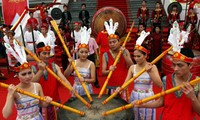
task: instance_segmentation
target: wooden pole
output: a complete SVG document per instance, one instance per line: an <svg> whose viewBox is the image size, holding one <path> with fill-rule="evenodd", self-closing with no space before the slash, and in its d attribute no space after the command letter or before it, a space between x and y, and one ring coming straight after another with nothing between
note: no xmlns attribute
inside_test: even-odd
<svg viewBox="0 0 200 120"><path fill-rule="evenodd" d="M100 97L102 96L104 91L105 91L107 85L112 75L113 71L110 71L106 79L106 81L105 81L103 86L98 96L98 98L102 98ZM131 32L132 32L132 28L133 28L135 22L133 21L130 29L127 36L126 37L126 38L122 46L123 47L125 47L126 44ZM117 66L116 65L122 53L122 50L120 50L114 62L113 66Z"/></svg>
<svg viewBox="0 0 200 120"><path fill-rule="evenodd" d="M142 99L137 101L136 104L133 104L131 103L121 107L119 107L105 112L101 115L105 116L115 113L128 109L132 108L133 107L135 106L133 105L139 105L155 99L159 98L163 96L174 92L180 90L181 86L185 86L182 84L180 85L165 91L159 93L149 97ZM195 79L189 82L191 85L195 85L200 82L200 78L196 78L198 79Z"/></svg>
<svg viewBox="0 0 200 120"><path fill-rule="evenodd" d="M67 85L64 81L65 80L63 80L58 76L47 66L46 65L46 70L52 75L66 88L70 91L71 91L74 89L72 87ZM85 105L89 108L92 106L83 98L75 91L74 91L74 95ZM42 61L38 58L38 57L25 47L24 48L25 50L35 61L40 62ZM18 43L21 47L21 43L15 39Z"/></svg>
<svg viewBox="0 0 200 120"><path fill-rule="evenodd" d="M80 115L83 116L85 115L85 113L81 111L75 109L64 105L56 102L55 101L51 101L50 104L55 105L53 106L59 107L72 112ZM47 102L45 97L42 97L29 92L23 90L19 88L17 88L16 91L22 94L29 96L33 98L35 98L42 101ZM8 88L10 86L6 84L5 84L1 82L0 81L0 86L4 88Z"/></svg>
<svg viewBox="0 0 200 120"><path fill-rule="evenodd" d="M57 21L53 20L51 21L50 21L54 29L58 35L63 46L65 51L66 52L68 57L71 58L71 55L66 45L62 36L61 35L56 22ZM80 81L80 82L83 88L86 93L86 94L90 101L91 103L93 101L91 96L84 82L82 81ZM79 79L80 80L81 76L78 70L75 65L74 61L72 61L72 65L74 69L74 70L77 75Z"/></svg>
<svg viewBox="0 0 200 120"><path fill-rule="evenodd" d="M121 86L119 91L116 91L111 95L104 101L101 103L104 105L113 98L120 92L122 91L127 87L137 78L146 71L144 67L140 72L139 72L133 77ZM158 61L172 49L172 46L166 50L162 53L156 58L150 63L153 64L154 64Z"/></svg>

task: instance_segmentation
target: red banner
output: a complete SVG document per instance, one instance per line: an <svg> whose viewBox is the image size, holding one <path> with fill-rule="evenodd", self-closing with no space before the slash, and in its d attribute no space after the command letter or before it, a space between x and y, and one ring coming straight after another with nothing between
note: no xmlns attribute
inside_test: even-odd
<svg viewBox="0 0 200 120"><path fill-rule="evenodd" d="M4 21L5 24L9 25L16 20L17 20L24 10L28 5L28 0L2 0L2 9L3 13Z"/></svg>

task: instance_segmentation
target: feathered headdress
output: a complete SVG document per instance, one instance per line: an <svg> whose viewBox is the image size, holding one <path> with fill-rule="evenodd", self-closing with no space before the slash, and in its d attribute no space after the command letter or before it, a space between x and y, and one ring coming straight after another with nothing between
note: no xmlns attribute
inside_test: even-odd
<svg viewBox="0 0 200 120"><path fill-rule="evenodd" d="M87 31L87 27L83 26L85 27L81 27L81 44L79 44L78 49L83 48L88 48L88 44L90 37L91 32L91 28L90 27Z"/></svg>
<svg viewBox="0 0 200 120"><path fill-rule="evenodd" d="M150 34L150 32L146 32L143 30L140 35L140 36L136 41L136 45L134 49L140 50L146 53L148 53L148 50L142 46L141 46L146 37Z"/></svg>
<svg viewBox="0 0 200 120"><path fill-rule="evenodd" d="M113 26L113 21L111 18L109 21L109 25L107 21L104 22L104 25L108 33L108 36L109 34L108 40L111 39L119 39L119 36L117 35L115 35L115 31L117 30L119 23L117 22L115 22Z"/></svg>
<svg viewBox="0 0 200 120"><path fill-rule="evenodd" d="M185 31L181 33L179 27L179 25L176 20L173 24L173 26L170 30L170 34L168 38L169 45L170 43L173 47L173 49L172 49L174 53L173 58L176 59L186 62L191 62L194 60L191 58L187 57L179 52L181 51L181 48L183 48L184 41L185 42L187 41L190 30L190 29L189 27L185 33Z"/></svg>
<svg viewBox="0 0 200 120"><path fill-rule="evenodd" d="M18 72L24 69L30 68L30 66L26 59L26 54L24 50L24 46L19 46L19 45L16 40L13 40L14 48L14 49L9 45L11 44L5 43L4 44L5 46L8 51L9 52L15 57L18 62L20 62L21 65L18 67L16 67L14 68L16 72Z"/></svg>

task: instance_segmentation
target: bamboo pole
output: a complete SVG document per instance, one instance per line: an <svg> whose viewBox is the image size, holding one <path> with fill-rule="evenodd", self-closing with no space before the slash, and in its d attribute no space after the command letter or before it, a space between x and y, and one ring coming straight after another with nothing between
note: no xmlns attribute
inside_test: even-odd
<svg viewBox="0 0 200 120"><path fill-rule="evenodd" d="M135 106L133 105L140 105L147 102L161 97L174 92L180 90L181 87L185 85L182 84L180 85L175 87L159 93L149 97L139 100L134 104L131 103L121 107L119 107L105 112L101 115L105 116L115 113L128 109L132 108L133 107ZM195 79L189 82L191 85L195 85L200 82L200 78L196 78L198 79Z"/></svg>
<svg viewBox="0 0 200 120"><path fill-rule="evenodd" d="M70 91L71 91L74 89L72 87L67 85L64 81L65 80L63 80L57 75L47 66L46 65L46 70L56 78L62 85ZM74 91L74 95L85 105L89 108L92 106L83 98L75 91ZM40 62L42 61L38 58L38 57L25 47L24 48L25 50L35 61ZM21 47L21 44L18 40L14 39L18 42L18 43Z"/></svg>
<svg viewBox="0 0 200 120"><path fill-rule="evenodd" d="M54 28L54 29L58 35L63 46L65 50L65 52L66 52L68 57L71 58L71 55L66 45L65 44L65 43L62 36L61 35L56 22L57 21L54 20L50 21L52 25ZM91 96L84 82L82 81L80 81L80 82L83 88L86 93L86 94L90 101L91 103L93 101ZM81 76L78 70L75 65L74 61L72 61L72 65L74 69L74 70L77 75L79 79L80 80Z"/></svg>
<svg viewBox="0 0 200 120"><path fill-rule="evenodd" d="M112 75L113 71L110 71L106 79L106 81L105 81L103 86L98 96L98 98L102 98L100 97L102 96L104 91L105 91L107 85ZM122 46L123 47L125 47L126 44L131 32L132 32L132 28L133 28L135 22L133 21L130 29L127 36L126 37L126 38ZM116 65L122 53L122 50L120 50L114 62L113 66L117 66Z"/></svg>
<svg viewBox="0 0 200 120"><path fill-rule="evenodd" d="M83 116L85 115L85 113L81 111L75 109L64 105L56 102L55 101L51 101L50 104L55 105L53 106L59 107L72 112L80 115ZM47 102L45 97L42 97L29 92L23 90L19 88L17 88L16 91L22 94L29 96L33 98L35 98L42 101ZM8 88L9 86L10 85L0 82L0 86L4 88Z"/></svg>
<svg viewBox="0 0 200 120"><path fill-rule="evenodd" d="M101 103L104 105L113 98L120 92L122 91L127 87L137 78L146 71L144 67L140 72L139 72L133 77L121 86L119 91L115 90L116 91L105 100ZM156 58L150 63L153 64L154 64L158 61L172 49L173 47L172 46L166 50L162 53Z"/></svg>

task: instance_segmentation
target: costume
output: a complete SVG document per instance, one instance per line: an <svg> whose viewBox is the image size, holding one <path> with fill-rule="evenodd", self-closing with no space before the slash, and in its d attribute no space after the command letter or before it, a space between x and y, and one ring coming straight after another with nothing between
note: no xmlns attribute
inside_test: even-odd
<svg viewBox="0 0 200 120"><path fill-rule="evenodd" d="M196 113L194 111L192 107L192 104L190 99L186 97L186 95L180 91L177 91L171 94L168 94L164 96L164 107L162 113L162 120L194 120L195 116ZM176 84L174 78L174 73L163 78L164 89L166 90L172 88L176 86ZM197 92L198 94L199 86L199 85L195 85L194 89L196 94ZM188 82L196 78L196 76L192 74L189 79Z"/></svg>
<svg viewBox="0 0 200 120"><path fill-rule="evenodd" d="M69 23L67 22L72 20L71 13L69 11L66 11L62 12L62 16L61 14L62 18L61 21L61 25L65 26L69 24Z"/></svg>
<svg viewBox="0 0 200 120"><path fill-rule="evenodd" d="M149 17L149 9L146 7L140 7L139 9L138 7L137 18L139 18L139 23L144 23L146 27L146 25Z"/></svg>
<svg viewBox="0 0 200 120"><path fill-rule="evenodd" d="M86 10L81 10L79 13L79 20L81 20L83 24L83 26L88 26L90 15L89 17L89 12Z"/></svg>
<svg viewBox="0 0 200 120"><path fill-rule="evenodd" d="M161 23L162 17L164 13L163 9L159 8L158 9L154 9L152 12L152 16L151 16L154 27L156 25L161 25Z"/></svg>
<svg viewBox="0 0 200 120"><path fill-rule="evenodd" d="M102 30L104 31L99 32L97 37L96 40L97 43L100 47L99 53L100 51L99 56L100 61L99 72L99 76L102 76L102 59L103 53L109 50L108 39L108 34L106 30Z"/></svg>
<svg viewBox="0 0 200 120"><path fill-rule="evenodd" d="M133 102L131 101L142 99L147 97L152 96L154 95L153 88L153 84L151 79L148 73L146 72L143 73L143 74L138 77L138 78L134 80L134 89L132 91L130 99L130 102ZM154 108L132 108L134 109L135 119L136 120L146 119L151 120L155 120L156 118L156 112ZM134 76L139 72L137 71L136 70L136 66L135 64L133 69L134 73L133 76Z"/></svg>
<svg viewBox="0 0 200 120"><path fill-rule="evenodd" d="M86 95L86 94L80 82L78 77L74 71L75 80L74 78L74 83L73 87L74 87L78 94L82 96L82 95ZM84 79L90 79L91 75L90 77L91 72L90 69L91 62L90 62L87 68L83 68L77 67L78 70L81 75ZM85 83L88 90L90 94L93 94L93 90L92 85L93 84ZM76 64L76 59L75 61L75 66Z"/></svg>
<svg viewBox="0 0 200 120"><path fill-rule="evenodd" d="M186 23L187 25L191 24L192 25L192 29L191 27L192 31L194 29L196 24L197 24L197 21L198 19L196 14L190 13L192 14L188 14L186 18Z"/></svg>
<svg viewBox="0 0 200 120"><path fill-rule="evenodd" d="M24 35L24 41L27 49L28 49L33 53L35 53L34 49L34 45L36 44L34 44L38 39L40 33L37 31L33 30L33 33L29 31L26 31ZM33 39L34 36L34 41Z"/></svg>
<svg viewBox="0 0 200 120"><path fill-rule="evenodd" d="M18 97L20 98L16 99L15 103L17 110L17 116L16 120L26 120L24 119L28 120L26 119L31 120L44 120L42 115L40 114L39 109L39 103L40 103L38 99L33 98L19 93L16 93L20 96ZM37 91L36 90L36 83L34 83L34 89L33 94L38 95Z"/></svg>
<svg viewBox="0 0 200 120"><path fill-rule="evenodd" d="M168 20L170 24L172 24L176 21L179 21L180 19L180 14L176 11L172 11L168 16Z"/></svg>
<svg viewBox="0 0 200 120"><path fill-rule="evenodd" d="M49 74L46 70L46 73L43 73L42 77L40 77L39 83L41 84L43 91L43 92L45 96L49 96L55 101L59 101L60 99L58 93L58 83L56 79L53 75ZM50 105L47 108L47 116L48 120L55 120L56 116L56 112L54 106ZM52 71L53 69L54 73L57 73L55 63L50 61L48 62L48 66ZM36 74L39 69L37 65L36 64L32 66L33 72Z"/></svg>
<svg viewBox="0 0 200 120"><path fill-rule="evenodd" d="M153 41L152 42L152 48L155 48L153 49L152 50L152 60L156 58L156 57L160 55L162 47L161 48L162 42L162 37L161 33L153 33L152 36Z"/></svg>

